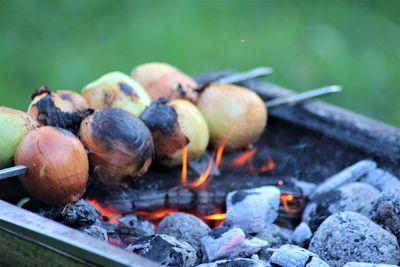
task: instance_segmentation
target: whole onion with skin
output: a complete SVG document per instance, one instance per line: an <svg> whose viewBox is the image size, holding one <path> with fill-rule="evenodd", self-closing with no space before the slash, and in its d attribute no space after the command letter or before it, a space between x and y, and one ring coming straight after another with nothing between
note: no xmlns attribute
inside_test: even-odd
<svg viewBox="0 0 400 267"><path fill-rule="evenodd" d="M80 138L85 147L90 151L89 158L94 177L99 179L106 184L112 184L123 183L130 176L140 176L144 174L151 164L154 153L154 149L153 140L150 132L143 122L128 112L120 109L106 108L95 112L83 121L80 128Z"/></svg>
<svg viewBox="0 0 400 267"><path fill-rule="evenodd" d="M141 118L151 131L152 133L155 145L157 158L164 164L170 166L178 165L182 163L182 149L187 145L188 158L193 159L203 154L207 147L209 140L209 133L206 121L198 109L191 102L184 100L177 99L175 100L161 100L153 103L147 110L142 113Z"/></svg>
<svg viewBox="0 0 400 267"><path fill-rule="evenodd" d="M29 117L26 113L13 109L4 107L0 107L0 168L8 167L12 165L14 161L14 156L17 148L21 141L25 136L28 132L34 129L38 126L35 120Z"/></svg>
<svg viewBox="0 0 400 267"><path fill-rule="evenodd" d="M89 165L87 156L84 148L79 139L70 132L64 129L47 126L44 126L31 131L27 134L18 147L15 157L15 164L22 164L28 167L27 173L18 177L27 191L41 201L50 205L63 205L74 202L80 199L85 192L88 176Z"/></svg>
<svg viewBox="0 0 400 267"><path fill-rule="evenodd" d="M60 90L56 92L52 92L48 87L44 86L36 90L36 91L32 96L32 101L28 109L28 115L37 120L40 125L47 125L46 119L49 114L52 110L56 110L60 112L75 112L87 110L88 106L85 99L80 95L74 92L66 90Z"/></svg>
<svg viewBox="0 0 400 267"><path fill-rule="evenodd" d="M198 94L195 90L198 86L196 82L190 77L171 65L164 63L147 63L138 66L132 70L131 76L143 86L149 94L153 100L157 100L161 98L178 99L185 99L195 103L198 97Z"/></svg>
<svg viewBox="0 0 400 267"><path fill-rule="evenodd" d="M246 88L229 84L210 84L201 94L197 103L197 106L204 116L207 122L210 132L210 136L211 142L215 145L221 144L229 138L225 150L230 151L245 148L257 141L266 126L267 118L267 110L265 104L257 94Z"/></svg>
<svg viewBox="0 0 400 267"><path fill-rule="evenodd" d="M82 94L91 109L100 109L108 107L115 108L119 108L129 112L135 116L139 116L150 103L151 99L150 97L140 84L127 75L120 72L112 72L102 76L97 80L89 84L82 89Z"/></svg>

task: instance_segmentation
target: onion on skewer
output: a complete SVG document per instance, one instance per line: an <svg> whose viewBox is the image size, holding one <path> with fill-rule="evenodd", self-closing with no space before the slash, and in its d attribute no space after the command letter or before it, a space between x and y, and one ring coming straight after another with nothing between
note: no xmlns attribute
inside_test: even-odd
<svg viewBox="0 0 400 267"><path fill-rule="evenodd" d="M112 72L104 75L97 80L89 84L82 89L82 95L86 100L90 108L94 109L111 108L119 108L129 112L135 116L139 116L150 103L151 99L150 97L140 84L135 81L130 77L120 72Z"/></svg>
<svg viewBox="0 0 400 267"><path fill-rule="evenodd" d="M28 132L34 129L38 126L36 121L28 116L26 113L13 109L4 107L0 107L0 168L11 166L13 163L16 150L21 141L25 136Z"/></svg>
<svg viewBox="0 0 400 267"><path fill-rule="evenodd" d="M229 151L245 148L257 141L266 126L267 120L267 109L262 99L254 92L246 88L229 84L210 84L200 95L197 106L202 113L207 122L210 132L210 138L212 143L216 146L226 141L228 134L230 137L225 147Z"/></svg>
<svg viewBox="0 0 400 267"><path fill-rule="evenodd" d="M99 179L104 183L108 184L123 183L128 176L140 176L146 172L152 161L154 153L154 149L153 140L150 132L144 124L137 118L128 112L120 109L107 108L95 112L83 121L80 128L80 138L85 147L89 150L90 156L90 163L94 177Z"/></svg>
<svg viewBox="0 0 400 267"><path fill-rule="evenodd" d="M15 164L20 165L24 165L28 167L28 173L18 176L26 190L39 200L51 205L61 205L71 203L79 200L85 191L87 182L89 165L87 156L84 148L79 139L70 132L64 129L45 126L36 129L27 134L18 147L15 157Z"/></svg>
<svg viewBox="0 0 400 267"><path fill-rule="evenodd" d="M132 70L131 76L145 88L153 100L158 100L162 98L177 99L185 99L195 103L198 97L198 93L195 91L198 85L192 78L176 68L166 63L147 63L138 66Z"/></svg>
<svg viewBox="0 0 400 267"><path fill-rule="evenodd" d="M206 121L198 109L189 101L180 99L168 100L163 100L155 101L148 109L144 111L140 117L149 128L152 133L156 149L156 154L161 163L170 166L182 164L182 149L187 146L188 159L193 159L203 154L207 147L209 140L209 132Z"/></svg>

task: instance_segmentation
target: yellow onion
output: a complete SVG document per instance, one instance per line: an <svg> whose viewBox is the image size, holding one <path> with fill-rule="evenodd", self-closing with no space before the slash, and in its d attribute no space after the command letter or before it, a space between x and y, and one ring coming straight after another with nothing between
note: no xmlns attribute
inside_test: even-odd
<svg viewBox="0 0 400 267"><path fill-rule="evenodd" d="M0 168L8 167L12 165L14 161L14 156L17 148L19 144L25 135L31 130L37 127L36 121L29 117L26 113L13 109L4 107L0 107Z"/></svg>
<svg viewBox="0 0 400 267"><path fill-rule="evenodd" d="M90 163L94 176L106 184L126 182L125 176L139 176L145 173L152 162L154 151L153 139L150 132L144 124L144 123L130 113L120 109L107 108L95 112L83 121L80 128L80 138L85 147L90 151Z"/></svg>
<svg viewBox="0 0 400 267"><path fill-rule="evenodd" d="M84 98L80 95L74 92L66 90L60 90L56 92L51 92L49 88L44 86L36 90L36 91L32 96L32 101L28 109L28 115L38 121L39 125L48 125L47 120L49 113L54 112L76 112L86 110L88 106Z"/></svg>
<svg viewBox="0 0 400 267"><path fill-rule="evenodd" d="M197 103L198 107L206 119L210 132L210 139L215 146L223 143L227 140L226 150L236 150L244 148L257 141L266 126L267 118L267 110L265 105L261 98L254 92L246 88L234 85L226 84L211 84L201 94Z"/></svg>
<svg viewBox="0 0 400 267"><path fill-rule="evenodd" d="M171 65L164 63L146 63L138 66L132 70L132 74L131 76L143 86L152 98L153 100L157 100L161 98L178 99L186 99L196 103L199 94L194 90L198 87L196 82L190 77Z"/></svg>
<svg viewBox="0 0 400 267"><path fill-rule="evenodd" d="M140 84L135 81L130 77L120 72L112 72L102 76L97 80L89 84L82 89L82 95L86 100L90 108L96 109L100 109L108 107L124 109L135 116L139 116L150 103L151 99L150 97Z"/></svg>
<svg viewBox="0 0 400 267"><path fill-rule="evenodd" d="M29 193L41 201L50 205L62 205L74 202L80 199L85 192L88 176L89 165L87 156L84 148L79 139L70 132L64 129L46 126L35 129L27 134L18 147L15 157L15 164L22 164L28 167L27 173L18 177L23 185Z"/></svg>
<svg viewBox="0 0 400 267"><path fill-rule="evenodd" d="M189 101L176 99L171 101L163 100L155 102L146 110L142 113L141 118L151 131L155 145L157 158L164 164L170 166L182 164L182 149L187 145L187 154L189 159L193 159L203 154L207 147L209 140L209 133L206 121L198 109Z"/></svg>

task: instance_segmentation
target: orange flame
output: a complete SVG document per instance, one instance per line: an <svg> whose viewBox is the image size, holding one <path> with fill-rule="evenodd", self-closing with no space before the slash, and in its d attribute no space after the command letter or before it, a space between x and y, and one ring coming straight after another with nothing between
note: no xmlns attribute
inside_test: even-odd
<svg viewBox="0 0 400 267"><path fill-rule="evenodd" d="M186 145L182 150L182 166L181 177L181 181L182 185L186 185L187 181L187 157L188 151Z"/></svg>
<svg viewBox="0 0 400 267"><path fill-rule="evenodd" d="M244 165L245 164L250 161L255 154L257 150L256 148L253 148L244 152L238 156L232 161L231 165L235 167L240 167Z"/></svg>
<svg viewBox="0 0 400 267"><path fill-rule="evenodd" d="M115 211L111 208L107 208L100 205L97 201L93 200L86 200L91 204L100 212L101 216L107 218L107 219L109 223L113 223L117 222L118 218L120 218L122 215Z"/></svg>
<svg viewBox="0 0 400 267"><path fill-rule="evenodd" d="M136 211L135 213L145 218L146 219L153 221L155 220L159 220L167 216L175 213L179 211L172 209L159 209L161 210L153 211Z"/></svg>
<svg viewBox="0 0 400 267"><path fill-rule="evenodd" d="M209 161L208 166L205 172L202 173L198 179L190 184L189 183L189 188L193 189L200 186L200 185L204 184L207 179L209 176L212 169L213 163L213 156L211 156Z"/></svg>
<svg viewBox="0 0 400 267"><path fill-rule="evenodd" d="M274 169L275 169L276 166L274 161L273 161L271 157L269 157L267 161L259 168L259 172L263 173L266 172L270 171Z"/></svg>
<svg viewBox="0 0 400 267"><path fill-rule="evenodd" d="M232 128L229 132L225 139L217 146L216 153L216 166L219 167L221 163L222 159L223 152L228 142L236 130L236 127L232 127Z"/></svg>
<svg viewBox="0 0 400 267"><path fill-rule="evenodd" d="M289 206L290 202L294 200L294 196L291 194L281 194L280 199L284 208L287 213L295 213L299 210L298 209L294 209Z"/></svg>

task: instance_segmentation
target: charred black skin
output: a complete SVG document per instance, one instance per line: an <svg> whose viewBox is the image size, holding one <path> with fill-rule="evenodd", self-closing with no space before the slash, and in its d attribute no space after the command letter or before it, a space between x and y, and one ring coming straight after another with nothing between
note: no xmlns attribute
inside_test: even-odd
<svg viewBox="0 0 400 267"><path fill-rule="evenodd" d="M52 94L48 87L44 86L36 90L36 92L32 95L32 99L36 96L45 93L47 94L34 105L37 107L38 112L37 119L41 124L51 126L62 128L70 131L76 135L78 134L79 128L81 123L84 118L93 113L92 109L74 112L64 112L55 106L51 96Z"/></svg>
<svg viewBox="0 0 400 267"><path fill-rule="evenodd" d="M169 101L163 97L157 101L153 101L150 105L140 116L140 118L151 131L158 131L165 135L169 135L173 133L175 125L178 123L178 116L176 110L171 106L165 104Z"/></svg>
<svg viewBox="0 0 400 267"><path fill-rule="evenodd" d="M114 150L116 145L119 144L125 147L130 151L134 151L141 155L137 163L137 169L142 169L145 163L148 158L153 158L154 153L154 149L153 145L149 145L149 140L152 141L152 137L150 132L142 121L136 118L128 112L120 109L111 108L107 108L96 112L93 115L93 120L91 124L92 134L95 141L103 146L108 151Z"/></svg>

